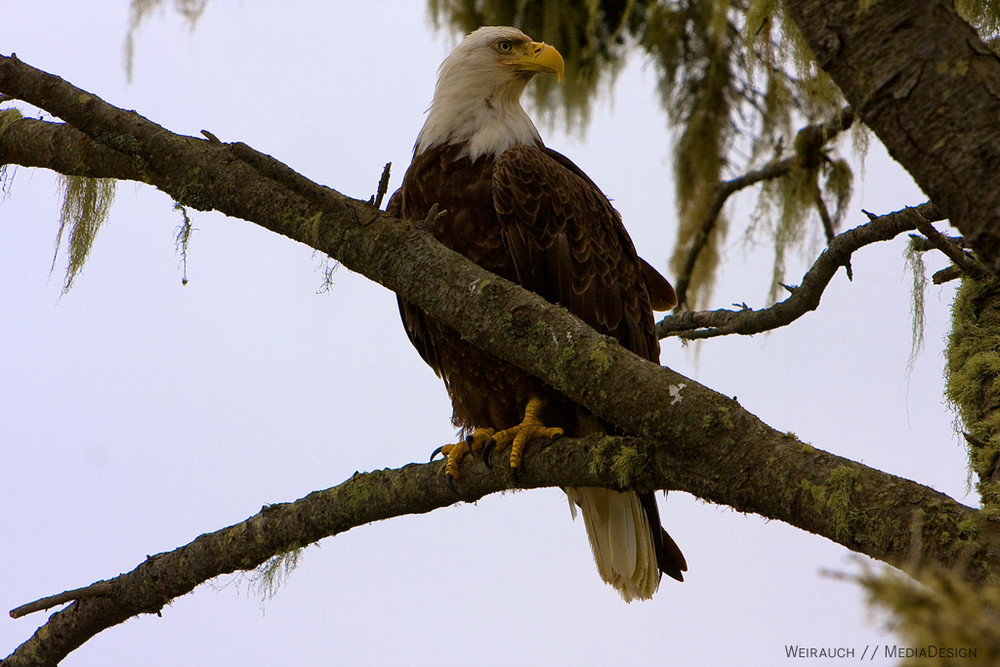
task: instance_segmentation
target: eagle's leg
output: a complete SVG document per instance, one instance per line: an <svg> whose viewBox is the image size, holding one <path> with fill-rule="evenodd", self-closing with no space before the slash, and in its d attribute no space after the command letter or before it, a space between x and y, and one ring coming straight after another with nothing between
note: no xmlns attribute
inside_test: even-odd
<svg viewBox="0 0 1000 667"><path fill-rule="evenodd" d="M501 451L509 445L511 447L510 464L515 477L521 461L523 450L527 443L535 439L554 440L563 435L563 429L556 427L548 427L539 419L538 414L542 408L543 402L541 398L533 396L528 402L525 408L524 417L521 423L513 427L497 432L486 445L483 451L484 460L488 462L489 456L493 450Z"/></svg>
<svg viewBox="0 0 1000 667"><path fill-rule="evenodd" d="M491 440L495 432L493 428L480 428L457 443L445 445L438 448L431 455L432 460L439 452L446 457L445 474L446 484L452 491L456 491L454 484L459 475L458 467L460 462L471 452L475 453L483 449L486 444Z"/></svg>

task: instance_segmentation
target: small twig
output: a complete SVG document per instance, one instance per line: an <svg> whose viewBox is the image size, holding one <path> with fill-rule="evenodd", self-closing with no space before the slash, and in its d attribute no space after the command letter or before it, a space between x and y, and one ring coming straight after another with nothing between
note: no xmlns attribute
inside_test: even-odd
<svg viewBox="0 0 1000 667"><path fill-rule="evenodd" d="M14 619L19 618L38 611L42 611L63 604L86 598L99 597L107 597L113 594L114 588L110 582L103 580L90 585L50 596L22 605L10 611L9 615Z"/></svg>
<svg viewBox="0 0 1000 667"><path fill-rule="evenodd" d="M217 136L207 130L201 129L200 133L206 137L210 143L217 144L222 144L221 140L219 140Z"/></svg>
<svg viewBox="0 0 1000 667"><path fill-rule="evenodd" d="M942 252L958 267L964 272L974 278L982 277L987 271L973 256L951 241L945 236L936 230L932 224L917 211L913 209L908 209L908 213L913 219L915 226L927 239L931 245Z"/></svg>
<svg viewBox="0 0 1000 667"><path fill-rule="evenodd" d="M709 241L718 221L719 216L728 198L733 194L756 183L778 177L790 171L796 164L797 158L792 157L773 161L764 167L734 179L715 183L713 198L703 218L698 232L689 248L684 267L676 282L676 291L679 306L684 306L687 301L687 294L696 263Z"/></svg>
<svg viewBox="0 0 1000 667"><path fill-rule="evenodd" d="M916 251L924 252L937 249L924 235L914 233L909 235L911 245ZM963 236L953 236L942 234L942 236L950 242L964 249L968 247Z"/></svg>
<svg viewBox="0 0 1000 667"><path fill-rule="evenodd" d="M836 234L832 218L822 197L822 194L817 187L815 194L815 205L823 225L825 235L828 245L835 238ZM849 259L844 265L848 280L853 281L853 270Z"/></svg>
<svg viewBox="0 0 1000 667"><path fill-rule="evenodd" d="M386 194L390 177L391 162L389 162L384 165L383 171L378 184L376 195L369 199L369 203L377 209L381 209L382 202L385 194Z"/></svg>
<svg viewBox="0 0 1000 667"><path fill-rule="evenodd" d="M963 271L958 267L954 265L948 267L932 274L932 283L936 285L940 285L963 276Z"/></svg>
<svg viewBox="0 0 1000 667"><path fill-rule="evenodd" d="M821 193L817 187L814 196L814 204L820 217L823 227L827 243L831 242L836 235L833 221L830 215Z"/></svg>

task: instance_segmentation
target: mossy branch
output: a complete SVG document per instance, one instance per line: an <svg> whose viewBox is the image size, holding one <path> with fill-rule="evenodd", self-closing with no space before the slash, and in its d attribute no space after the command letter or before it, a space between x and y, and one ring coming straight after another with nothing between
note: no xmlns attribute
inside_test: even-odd
<svg viewBox="0 0 1000 667"><path fill-rule="evenodd" d="M314 492L296 502L268 505L243 522L200 536L186 546L148 557L130 572L12 610L14 617L69 602L73 603L56 613L3 664L53 664L99 631L142 613L158 613L167 603L219 575L262 567L280 570L288 565L288 552L377 520L429 512L461 501L474 502L484 496L511 488L511 471L497 466L490 468L476 458L464 462L456 497L442 482L443 461L356 474L338 486ZM951 538L959 525L976 522L976 511L955 503L931 489L813 449L795 439L763 428L763 434L775 459L801 458L800 472L808 471L808 477L794 477L770 498L768 515L786 519L791 511L809 519L811 525L831 524L843 544L900 565L910 556L910 542L898 543L897 523L909 534L914 508L924 507L935 519L919 534L919 556L929 562L950 564L974 554L985 564L984 553ZM577 439L565 438L545 447L529 446L517 483L520 488L580 485L649 489L685 487L699 495L728 503L740 511L761 511L760 500L752 498L731 476L745 476L742 463L720 465L713 475L705 474L702 462L677 452L670 443L606 436ZM713 433L739 427L721 413L708 430ZM887 513L882 501L888 494L893 500ZM997 549L995 530L989 538ZM983 577L981 566L973 576Z"/></svg>

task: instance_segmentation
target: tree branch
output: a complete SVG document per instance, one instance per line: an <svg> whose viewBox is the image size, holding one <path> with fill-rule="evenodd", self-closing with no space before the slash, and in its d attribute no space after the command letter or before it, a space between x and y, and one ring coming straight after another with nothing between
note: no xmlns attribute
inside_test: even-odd
<svg viewBox="0 0 1000 667"><path fill-rule="evenodd" d="M918 212L914 212L916 227L924 236L929 244L943 253L958 267L966 274L973 278L983 278L987 273L986 269L971 255L944 235L937 231L933 225Z"/></svg>
<svg viewBox="0 0 1000 667"><path fill-rule="evenodd" d="M927 488L813 448L762 423L734 401L657 364L640 359L562 309L486 271L436 242L429 234L302 177L275 160L244 147L173 134L133 112L124 111L15 59L0 56L0 91L41 107L77 127L87 138L71 132L83 156L112 151L108 159L85 165L88 175L141 180L160 188L188 207L216 209L307 244L393 290L452 327L473 344L532 373L639 440L600 439L582 448L580 441L559 442L527 460L522 485L595 485L682 489L710 501L780 519L896 565L906 565L911 548L921 552L926 562L947 566L969 563L964 576L977 582L1000 569L1000 528L978 520L981 514ZM307 505L281 505L222 532L228 540L223 554L211 548L215 537L203 536L187 547L205 556L196 567L170 554L153 557L136 570L137 581L156 572L165 595L180 595L222 571L255 567L268 557L352 526L409 511L426 511L455 501L442 482L439 463L361 475L335 490L311 494ZM160 609L162 598L90 598L78 601L54 617L9 664L28 664L43 657L67 654L93 634L132 615ZM13 155L38 156L36 126L19 120L6 126L0 139L0 162L14 162ZM506 481L471 465L461 478L460 493L470 499L506 486ZM913 514L920 513L930 539L912 535ZM50 164L29 156L30 166L70 167L54 155ZM51 123L46 132L71 130Z"/></svg>
<svg viewBox="0 0 1000 667"><path fill-rule="evenodd" d="M834 119L801 128L796 137L794 155L774 160L762 167L730 180L716 183L712 200L705 214L698 232L688 252L684 267L676 281L676 291L679 307L687 303L687 293L697 260L708 243L723 208L731 195L760 182L780 177L798 168L819 164L823 146L831 139L851 126L855 117L852 108L844 108Z"/></svg>
<svg viewBox="0 0 1000 667"><path fill-rule="evenodd" d="M717 452L677 452L669 443L605 436L559 440L546 447L530 446L516 484L522 488L580 485L641 489L684 488L701 497L782 520L793 519L806 530L826 531L836 525L836 540L854 550L899 565L911 554L891 527L898 522L909 530L914 508L923 508L926 518L918 545L924 562L951 563L967 555L967 543L953 539L960 526L976 524L977 511L959 504L929 488L809 447L792 437L772 431L758 422L764 444L746 461L735 455L716 460ZM12 616L74 600L72 605L56 613L6 660L5 665L54 664L98 632L142 613L156 613L171 600L220 575L258 567L271 557L372 522L403 515L424 513L456 503L456 497L442 482L443 461L426 464L411 464L399 469L358 473L336 487L312 493L296 502L269 505L245 521L201 536L176 550L151 556L133 570L112 579L19 608ZM511 472L500 465L488 469L481 460L467 459L460 478L461 500L471 502L511 486ZM748 494L740 481L764 454L790 466L790 477L770 494ZM993 531L989 538L995 553L1000 537ZM894 498L887 514L884 497ZM975 571L971 576L984 577L987 571ZM735 400L722 399L738 411Z"/></svg>
<svg viewBox="0 0 1000 667"><path fill-rule="evenodd" d="M840 234L831 241L804 276L800 285L791 289L790 297L764 309L751 309L745 306L739 310L721 310L687 312L667 316L657 324L658 337L677 336L689 339L700 339L732 334L752 335L787 325L818 307L823 292L841 266L847 266L854 251L868 244L888 240L903 232L916 229L919 221L940 220L941 215L931 203L921 205L870 219L870 222Z"/></svg>

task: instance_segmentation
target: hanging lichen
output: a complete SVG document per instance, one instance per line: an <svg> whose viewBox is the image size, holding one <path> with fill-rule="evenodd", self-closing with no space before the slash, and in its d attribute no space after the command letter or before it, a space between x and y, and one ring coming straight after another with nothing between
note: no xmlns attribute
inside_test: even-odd
<svg viewBox="0 0 1000 667"><path fill-rule="evenodd" d="M912 242L906 245L905 256L905 262L912 276L911 299L911 348L907 364L907 373L911 372L918 356L923 348L925 340L925 297L928 284L922 250L918 248L916 243Z"/></svg>
<svg viewBox="0 0 1000 667"><path fill-rule="evenodd" d="M186 209L182 204L175 202L174 209L181 213L183 220L181 224L175 229L175 249L180 258L180 263L182 271L182 285L188 285L188 280L187 267L188 253L191 235L194 230Z"/></svg>
<svg viewBox="0 0 1000 667"><path fill-rule="evenodd" d="M127 81L132 81L135 46L135 37L142 22L155 10L163 7L165 0L132 0L130 7L129 20L129 25L124 48L124 57ZM188 20L189 27L193 30L206 7L208 0L174 0L174 10Z"/></svg>
<svg viewBox="0 0 1000 667"><path fill-rule="evenodd" d="M64 294L70 290L76 277L82 269L90 252L99 229L107 218L114 197L116 181L112 179L102 179L60 175L59 180L64 196L52 265L53 271L59 254L63 239L68 229L68 255L66 272L63 287Z"/></svg>
<svg viewBox="0 0 1000 667"><path fill-rule="evenodd" d="M281 587L298 565L303 552L302 548L296 548L272 557L255 569L249 577L250 581L262 603L273 598Z"/></svg>

